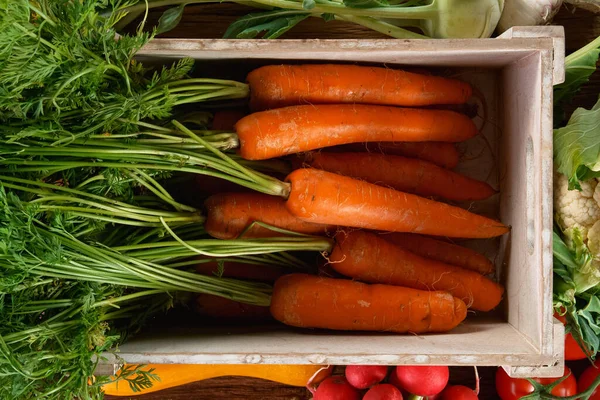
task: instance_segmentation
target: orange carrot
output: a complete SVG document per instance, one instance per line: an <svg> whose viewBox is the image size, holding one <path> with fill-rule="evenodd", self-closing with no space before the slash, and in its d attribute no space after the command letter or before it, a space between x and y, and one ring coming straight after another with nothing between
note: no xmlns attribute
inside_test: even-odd
<svg viewBox="0 0 600 400"><path fill-rule="evenodd" d="M476 126L468 117L452 111L403 108L385 106L336 104L313 106L294 106L249 114L234 125L240 141L240 153L243 158L250 160L261 160L342 144L364 142L426 142L430 141L459 142L469 139L478 133Z"/></svg>
<svg viewBox="0 0 600 400"><path fill-rule="evenodd" d="M284 274L284 272L280 267L269 265L262 265L230 261L225 261L223 265L222 276L228 278L233 278L272 283L278 278ZM207 262L199 262L195 267L196 272L205 275L214 276L218 274L219 268L217 261L209 261Z"/></svg>
<svg viewBox="0 0 600 400"><path fill-rule="evenodd" d="M333 268L341 274L366 282L403 286L424 290L443 290L464 301L468 307L481 311L489 311L498 305L502 298L504 290L502 286L478 273L455 266L424 258L403 249L387 241L377 234L362 231L356 231L348 233L342 231L336 235L336 244L329 258Z"/></svg>
<svg viewBox="0 0 600 400"><path fill-rule="evenodd" d="M219 296L208 294L201 294L196 297L194 304L194 310L200 315L216 319L253 320L266 320L271 318L269 307L245 304Z"/></svg>
<svg viewBox="0 0 600 400"><path fill-rule="evenodd" d="M498 236L508 232L509 228L499 222L467 211L463 209L355 179L338 175L328 172L309 168L294 170L286 179L291 185L290 194L285 204L288 210L295 216L307 222L372 229L393 232L409 232L440 236L467 238L488 238Z"/></svg>
<svg viewBox="0 0 600 400"><path fill-rule="evenodd" d="M430 292L387 285L370 285L343 279L334 279L302 274L290 274L277 279L274 287L270 309L272 316L287 325L306 328L320 328L341 330L376 331L403 333L445 332L454 328L466 318L466 307L463 301L445 292Z"/></svg>
<svg viewBox="0 0 600 400"><path fill-rule="evenodd" d="M380 235L380 237L404 249L420 256L478 272L482 274L487 274L492 273L495 269L494 264L487 258L483 255L471 249L444 241L435 239L420 235L408 233L386 233Z"/></svg>
<svg viewBox="0 0 600 400"><path fill-rule="evenodd" d="M368 152L402 156L422 159L433 163L444 168L451 169L455 168L458 164L460 158L458 151L453 143L439 142L372 142L370 143L355 143L329 148L328 151L343 152Z"/></svg>
<svg viewBox="0 0 600 400"><path fill-rule="evenodd" d="M247 79L251 89L250 107L254 110L261 110L301 104L331 104L335 103L370 104L405 106L420 106L438 104L463 104L472 96L472 89L469 84L458 80L379 67L349 65L317 64L315 65L270 65L258 68L248 74Z"/></svg>
<svg viewBox="0 0 600 400"><path fill-rule="evenodd" d="M398 190L423 196L436 196L447 200L462 201L483 200L495 194L495 190L488 184L440 167L426 161L397 156L369 153L339 153L313 152L306 155L305 164L311 167L359 179Z"/></svg>
<svg viewBox="0 0 600 400"><path fill-rule="evenodd" d="M204 202L207 210L205 229L208 234L219 239L232 239L236 238L255 221L260 222L283 229L306 234L322 234L330 230L331 226L308 222L298 219L287 210L284 199L260 193L220 193L210 197ZM243 237L250 238L271 237L282 236L278 232L255 224L244 233Z"/></svg>
<svg viewBox="0 0 600 400"><path fill-rule="evenodd" d="M217 130L233 130L236 122L248 114L242 109L226 109L224 110L220 110L215 112L213 116L212 125L212 129Z"/></svg>

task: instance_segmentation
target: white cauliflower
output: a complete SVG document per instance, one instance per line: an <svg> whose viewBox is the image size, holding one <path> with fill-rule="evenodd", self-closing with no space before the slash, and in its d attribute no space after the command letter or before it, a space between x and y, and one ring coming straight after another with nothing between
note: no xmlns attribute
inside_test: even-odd
<svg viewBox="0 0 600 400"><path fill-rule="evenodd" d="M581 183L581 191L575 190L568 190L568 180L566 176L559 173L555 173L554 186L554 205L555 219L567 237L574 228L578 228L584 241L587 241L590 230L600 219L600 186L595 178ZM591 230L595 236L600 234L600 225Z"/></svg>
<svg viewBox="0 0 600 400"><path fill-rule="evenodd" d="M578 270L573 272L572 278L577 292L583 292L600 284L600 185L597 179L591 179L580 183L582 191L568 189L568 180L566 176L555 172L554 183L554 204L555 220L563 231L565 242L572 250L579 265Z"/></svg>

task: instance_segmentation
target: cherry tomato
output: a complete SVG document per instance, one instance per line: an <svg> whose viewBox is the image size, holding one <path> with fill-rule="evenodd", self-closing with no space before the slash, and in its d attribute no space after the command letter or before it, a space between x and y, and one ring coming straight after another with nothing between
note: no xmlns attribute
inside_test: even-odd
<svg viewBox="0 0 600 400"><path fill-rule="evenodd" d="M510 378L502 368L498 368L496 375L496 391L502 400L517 400L526 395L534 392L534 388L526 379ZM552 390L551 394L560 397L565 397L575 395L577 392L577 383L569 368L565 366L563 377L570 374L567 379L566 379ZM554 382L560 378L533 378L533 380L542 384L547 385Z"/></svg>
<svg viewBox="0 0 600 400"><path fill-rule="evenodd" d="M565 360L577 360L586 359L587 357L585 353L570 333L565 335ZM566 322L566 317L562 316L555 312L554 317L561 321L565 326Z"/></svg>
<svg viewBox="0 0 600 400"><path fill-rule="evenodd" d="M590 365L581 375L578 382L578 388L580 393L586 390L592 383L600 373L600 359L595 361L594 365ZM592 400L600 400L600 389L596 388L593 393L589 399Z"/></svg>
<svg viewBox="0 0 600 400"><path fill-rule="evenodd" d="M462 385L456 386L447 386L441 394L440 400L478 400L478 397L474 390Z"/></svg>

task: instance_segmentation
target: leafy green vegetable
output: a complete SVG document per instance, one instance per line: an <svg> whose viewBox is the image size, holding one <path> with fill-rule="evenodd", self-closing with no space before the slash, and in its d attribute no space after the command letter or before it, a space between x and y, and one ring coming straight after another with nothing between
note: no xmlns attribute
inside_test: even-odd
<svg viewBox="0 0 600 400"><path fill-rule="evenodd" d="M597 267L593 262L591 254L581 239L581 236L575 228L573 236L573 249L569 248L555 230L553 238L554 272L554 287L553 291L554 307L567 315L567 329L579 343L585 343L594 355L600 350L600 301L594 292L596 286L600 281Z"/></svg>
<svg viewBox="0 0 600 400"><path fill-rule="evenodd" d="M310 15L317 17L327 15L327 19L335 18L358 24L396 38L469 38L490 37L499 21L503 5L503 0L354 0L254 0L245 4L262 9L267 9L276 12L312 11ZM273 20L271 24L254 22L244 26L244 21L260 17L262 13L253 13L241 18L229 27L230 33L226 34L225 38L252 38L264 31L268 32L263 38L277 38L299 22L291 16L289 21L281 20ZM147 7L154 7L185 4L219 2L216 0L142 0L125 11L137 16ZM424 36L402 28L404 26L417 28L423 31ZM467 23L456 24L457 19ZM223 0L233 2L236 0Z"/></svg>
<svg viewBox="0 0 600 400"><path fill-rule="evenodd" d="M260 13L252 13L242 17L230 25L224 35L224 38L232 38L243 39L254 38L261 34L263 39L273 39L279 37L290 29L310 16L310 12L282 10L274 10ZM312 5L314 8L314 0Z"/></svg>
<svg viewBox="0 0 600 400"><path fill-rule="evenodd" d="M564 105L570 102L575 94L579 91L580 87L588 81L590 76L596 71L596 64L600 55L600 36L587 45L566 57L565 60L565 81L554 88L554 109L553 111L555 128L561 126L565 118Z"/></svg>
<svg viewBox="0 0 600 400"><path fill-rule="evenodd" d="M569 181L569 189L581 189L579 182L595 177L600 176L600 123L600 100L589 110L579 108L575 110L565 127L555 129L554 134L554 160L557 170L568 177Z"/></svg>

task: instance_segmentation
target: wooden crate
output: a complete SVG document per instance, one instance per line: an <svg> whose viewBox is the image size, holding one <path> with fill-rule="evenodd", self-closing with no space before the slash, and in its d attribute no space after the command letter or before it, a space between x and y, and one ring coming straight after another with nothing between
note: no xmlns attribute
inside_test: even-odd
<svg viewBox="0 0 600 400"><path fill-rule="evenodd" d="M513 376L561 376L563 372L563 325L552 317L552 86L564 81L564 40L562 27L515 28L496 39L462 40L394 40L390 39L314 40L274 40L156 39L140 53L140 58L147 61L163 61L188 56L198 60L198 74L242 80L247 72L258 65L287 62L350 62L401 67L424 67L469 81L481 92L487 104L487 113L477 121L484 126L481 138L471 140L460 148L463 154L459 171L488 182L500 190L500 194L489 201L466 206L476 212L497 217L512 227L511 233L500 239L473 241L473 245L496 260L498 278L506 287L505 300L496 312L469 316L464 324L447 334L412 335L324 332L291 329L281 326L262 326L238 328L194 326L188 323L152 328L120 346L120 355L127 363L195 363L384 364L501 365ZM114 367L115 359L108 355L103 367Z"/></svg>

